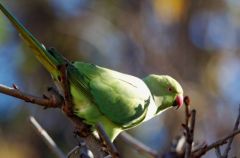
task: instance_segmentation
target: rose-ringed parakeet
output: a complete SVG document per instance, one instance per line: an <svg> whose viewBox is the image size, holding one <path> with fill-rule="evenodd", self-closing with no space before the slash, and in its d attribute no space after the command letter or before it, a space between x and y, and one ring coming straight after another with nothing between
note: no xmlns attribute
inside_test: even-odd
<svg viewBox="0 0 240 158"><path fill-rule="evenodd" d="M73 106L73 114L83 119L85 123L90 125L93 127L100 121L109 138L113 141L118 134L122 131L136 126L156 116L165 110L171 107L175 107L179 108L183 103L183 90L179 83L171 77L166 75L149 75L142 79L105 68L92 64L77 61L69 63L66 69L68 76L70 90ZM65 58L54 50L48 50L15 18L7 11L1 3L0 5L0 9L11 22L27 45L31 48L37 58L49 72L57 85L61 89L63 85L59 82L61 73L58 68L58 66L66 62Z"/></svg>

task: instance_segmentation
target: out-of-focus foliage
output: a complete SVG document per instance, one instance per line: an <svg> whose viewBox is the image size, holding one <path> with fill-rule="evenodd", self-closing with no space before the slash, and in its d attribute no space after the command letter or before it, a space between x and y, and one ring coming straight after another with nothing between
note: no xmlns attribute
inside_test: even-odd
<svg viewBox="0 0 240 158"><path fill-rule="evenodd" d="M239 60L240 42L240 2L236 0L211 0L207 1L195 0L153 0L149 1L143 0L105 0L101 1L93 0L36 0L32 1L24 0L19 1L9 0L2 1L2 3L42 42L48 47L52 46L58 49L63 55L72 60L77 60L89 62L134 75L139 77L143 77L150 73L163 74L168 74L176 78L183 85L185 93L191 97L192 106L197 109L196 140L211 142L228 133L232 128L240 99L240 64ZM73 127L59 111L53 110L44 110L38 107L27 104L10 97L0 94L0 157L54 157L43 142L32 129L27 120L28 115L33 114L66 153L78 143L72 133ZM24 46L14 30L5 18L0 13L0 83L8 85L15 83L25 91L35 94L42 94L47 87L53 84L48 73L43 68L34 57L30 50ZM177 111L171 110L137 128L130 131L135 137L162 153L169 150L172 139L181 133L181 123L184 119L183 109ZM118 139L116 141L121 153L124 157L143 157ZM236 138L231 155L240 156L239 145L240 138ZM210 152L205 157L212 157L215 152Z"/></svg>

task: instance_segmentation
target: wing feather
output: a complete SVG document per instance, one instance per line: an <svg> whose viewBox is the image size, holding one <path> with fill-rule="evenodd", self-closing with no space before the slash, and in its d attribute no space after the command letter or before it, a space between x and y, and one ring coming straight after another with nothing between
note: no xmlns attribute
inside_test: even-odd
<svg viewBox="0 0 240 158"><path fill-rule="evenodd" d="M76 62L73 64L78 72L71 73L71 80L76 87L80 87L81 91L85 92L93 104L96 105L100 112L103 114L113 122L126 128L131 126L136 123L143 120L146 114L147 108L149 104L150 97L150 93L148 89L142 80L135 77L107 69L91 64L80 62Z"/></svg>

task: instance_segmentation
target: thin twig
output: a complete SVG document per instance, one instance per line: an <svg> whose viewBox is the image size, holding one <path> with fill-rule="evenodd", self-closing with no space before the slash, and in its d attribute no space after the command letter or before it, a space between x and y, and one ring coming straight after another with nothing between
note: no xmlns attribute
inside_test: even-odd
<svg viewBox="0 0 240 158"><path fill-rule="evenodd" d="M136 139L132 137L132 136L125 132L122 132L118 137L124 141L128 144L129 144L135 149L139 152L144 153L146 153L150 155L154 158L157 158L158 156L158 155L157 151L154 150L144 144Z"/></svg>
<svg viewBox="0 0 240 158"><path fill-rule="evenodd" d="M197 149L194 151L193 152L193 157L200 157L206 153L214 148L215 148L215 152L217 157L220 158L227 158L228 156L228 154L231 148L231 145L235 136L236 135L240 133L240 129L239 131L238 128L240 121L240 106L239 104L239 109L237 118L234 126L233 133L215 142L210 145L205 145L204 147ZM221 153L220 146L225 144L228 143L226 147L223 156Z"/></svg>
<svg viewBox="0 0 240 158"><path fill-rule="evenodd" d="M193 157L200 157L210 150L211 150L227 143L227 141L236 135L240 134L240 129L235 131L234 132L227 136L209 145L206 145L205 147L198 149L194 151L193 152Z"/></svg>
<svg viewBox="0 0 240 158"><path fill-rule="evenodd" d="M76 134L80 136L86 136L91 134L90 127L87 125L83 123L82 119L81 119L73 114L73 110L72 96L71 96L69 83L67 69L67 65L65 64L61 65L58 66L59 70L61 73L61 81L64 93L64 103L63 110L66 115L75 123L77 130Z"/></svg>
<svg viewBox="0 0 240 158"><path fill-rule="evenodd" d="M191 147L194 139L194 131L195 125L196 115L196 111L194 108L191 112L191 120L189 129L190 131L189 130L191 138L189 143L191 144Z"/></svg>
<svg viewBox="0 0 240 158"><path fill-rule="evenodd" d="M222 158L221 153L219 145L218 147L215 147L215 151L217 158Z"/></svg>
<svg viewBox="0 0 240 158"><path fill-rule="evenodd" d="M80 155L80 151L79 153L80 149L80 146L76 146L72 149L71 150L69 153L68 151L67 158L69 158L74 154L75 155L76 154Z"/></svg>
<svg viewBox="0 0 240 158"><path fill-rule="evenodd" d="M222 158L227 158L228 156L229 151L231 150L231 145L233 141L234 137L231 137L229 140L224 152ZM235 123L233 131L236 131L238 129L240 121L240 104L239 106L238 115Z"/></svg>
<svg viewBox="0 0 240 158"><path fill-rule="evenodd" d="M187 158L190 158L191 157L192 147L193 140L194 136L195 120L196 116L196 111L194 108L191 112L190 118L191 118L190 126L188 126L190 127L186 126L187 131L186 129L186 141L185 156L183 157Z"/></svg>
<svg viewBox="0 0 240 158"><path fill-rule="evenodd" d="M37 132L45 142L53 153L59 158L66 158L65 154L63 153L53 140L48 134L41 126L32 115L31 117L30 115L29 120L31 124Z"/></svg>
<svg viewBox="0 0 240 158"><path fill-rule="evenodd" d="M108 150L112 157L113 158L118 158L119 156L119 154L115 146L111 141L104 130L102 125L100 124L102 123L97 123L96 127L96 131L97 130L100 137L105 143Z"/></svg>
<svg viewBox="0 0 240 158"><path fill-rule="evenodd" d="M13 88L5 86L5 85L0 84L0 93L2 93L25 101L28 102L42 106L50 108L56 108L61 107L62 103L62 101L57 98L59 97L43 98L34 96L21 91L14 85ZM54 93L53 97L55 95Z"/></svg>
<svg viewBox="0 0 240 158"><path fill-rule="evenodd" d="M80 158L90 158L88 151L88 150L85 143L83 145L81 142L81 144L75 147L67 154L67 158L79 157Z"/></svg>
<svg viewBox="0 0 240 158"><path fill-rule="evenodd" d="M72 108L73 107L72 102L72 98L71 96L69 83L67 69L67 64L62 64L64 65L61 65L60 64L59 69L61 73L61 79L62 85L64 92L64 98L65 104L63 108L64 112L68 115L73 115Z"/></svg>
<svg viewBox="0 0 240 158"><path fill-rule="evenodd" d="M185 124L183 124L183 126L185 129L186 142L185 153L184 157L186 158L190 158L191 157L192 147L193 140L194 134L195 121L196 115L196 111L194 108L191 112L191 115L189 111L190 111L190 100L188 96L186 96L185 98L184 96L185 110ZM190 124L189 126L189 122L190 120Z"/></svg>
<svg viewBox="0 0 240 158"><path fill-rule="evenodd" d="M187 98L187 97L184 98L185 106L185 125L187 128L189 124L189 120L191 116L189 110L189 105L187 101L186 102ZM187 130L189 130L188 127Z"/></svg>

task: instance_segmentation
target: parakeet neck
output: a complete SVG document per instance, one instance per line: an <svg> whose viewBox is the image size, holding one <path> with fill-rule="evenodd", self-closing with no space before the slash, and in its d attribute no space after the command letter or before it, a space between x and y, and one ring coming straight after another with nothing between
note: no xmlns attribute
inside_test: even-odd
<svg viewBox="0 0 240 158"><path fill-rule="evenodd" d="M155 99L157 91L156 90L156 86L153 81L151 77L152 76L148 76L144 78L143 79L143 80L149 89L155 101L156 97Z"/></svg>
<svg viewBox="0 0 240 158"><path fill-rule="evenodd" d="M163 101L164 99L162 94L161 96L159 89L160 89L159 85L157 85L151 75L148 76L143 79L143 80L149 89L152 95L153 101L155 103L156 109L154 115L154 116L159 114L163 111L165 111L170 106L164 105Z"/></svg>

